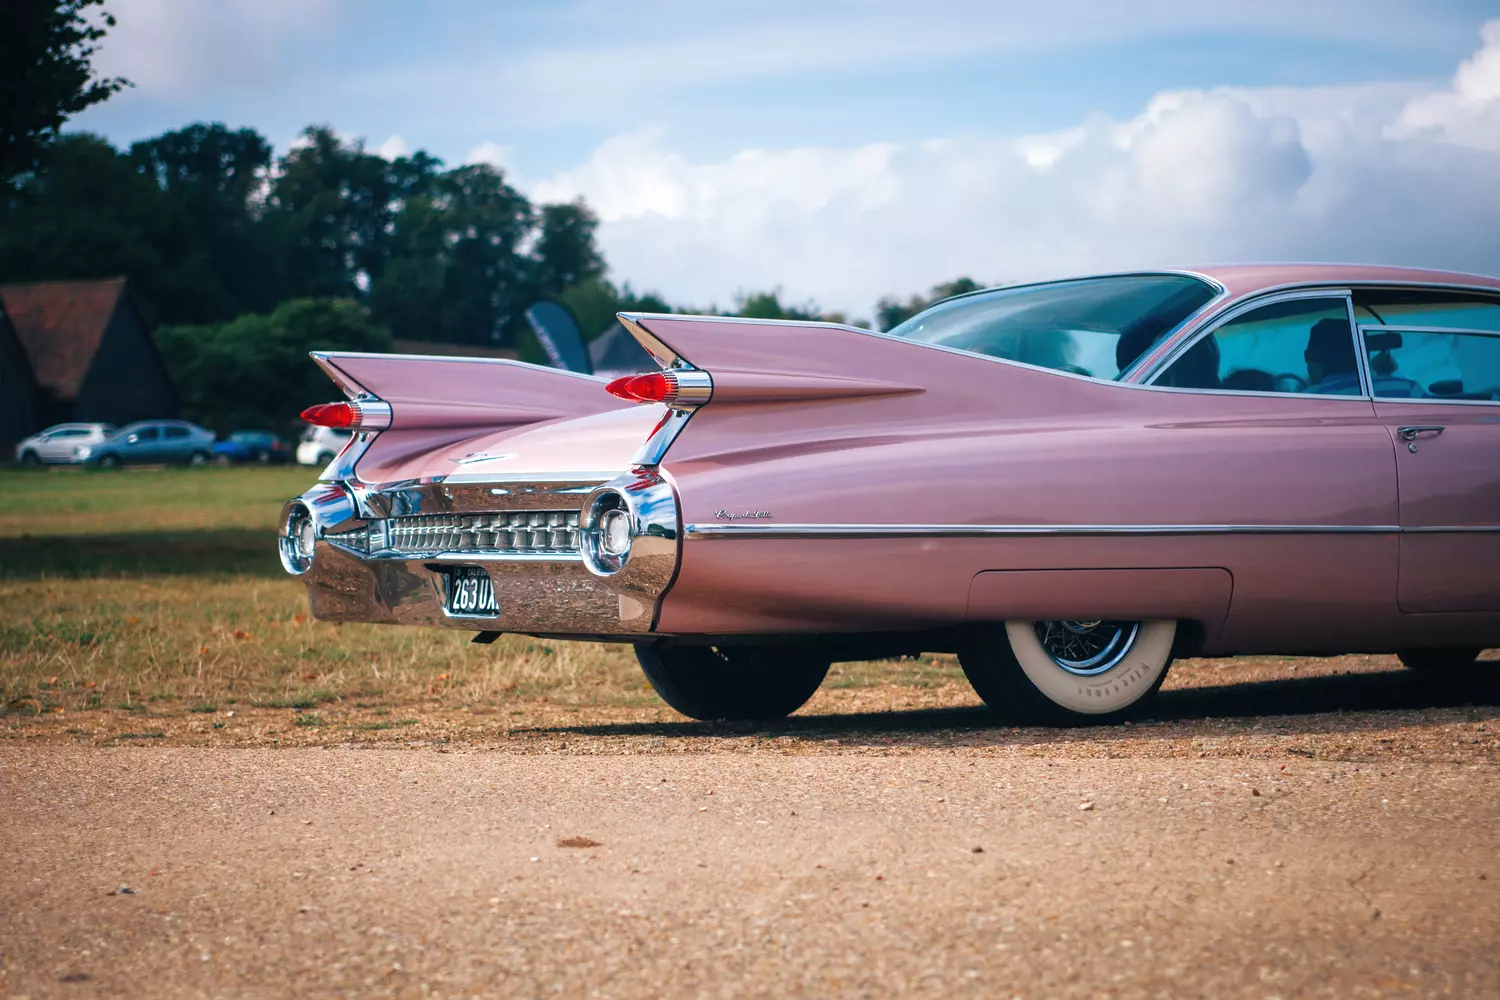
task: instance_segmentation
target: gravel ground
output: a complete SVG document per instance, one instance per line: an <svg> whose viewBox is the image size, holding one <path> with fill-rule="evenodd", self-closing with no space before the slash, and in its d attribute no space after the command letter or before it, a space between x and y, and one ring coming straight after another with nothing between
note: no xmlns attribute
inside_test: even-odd
<svg viewBox="0 0 1500 1000"><path fill-rule="evenodd" d="M795 995L1094 996L1495 996L1499 991L1500 782L1490 764L1108 759L1011 760L921 749L900 757L795 756L753 752L594 757L390 749L0 749L5 877L0 882L0 996L778 996Z"/></svg>
<svg viewBox="0 0 1500 1000"><path fill-rule="evenodd" d="M78 718L7 718L0 753L0 997L577 996L1500 996L1500 710L1495 675L1459 686L1372 662L1290 661L1227 687L1184 672L1140 725L1050 731L1005 726L941 685L917 708L882 703L892 693L862 688L823 691L805 714L768 728L691 725L654 710L528 706L522 714L444 719L430 713L370 744L284 722L287 714L180 730L161 741L124 741L108 721L78 732Z"/></svg>

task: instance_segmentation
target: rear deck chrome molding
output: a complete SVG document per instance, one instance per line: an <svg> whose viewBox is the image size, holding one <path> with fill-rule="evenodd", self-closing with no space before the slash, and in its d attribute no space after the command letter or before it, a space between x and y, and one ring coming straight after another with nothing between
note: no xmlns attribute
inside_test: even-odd
<svg viewBox="0 0 1500 1000"><path fill-rule="evenodd" d="M827 524L792 523L788 524L688 524L684 531L686 537L699 539L750 538L986 537L991 536L1021 537L1126 535L1135 536L1242 534L1398 534L1403 530L1397 525L1220 525L1198 524L1161 525L977 525L943 524ZM1467 531L1480 530L1500 531L1500 525L1492 528L1406 529L1428 531L1457 530Z"/></svg>

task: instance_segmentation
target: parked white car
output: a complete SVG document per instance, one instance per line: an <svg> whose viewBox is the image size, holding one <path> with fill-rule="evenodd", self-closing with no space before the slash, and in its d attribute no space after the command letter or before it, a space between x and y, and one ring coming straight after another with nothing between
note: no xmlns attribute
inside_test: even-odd
<svg viewBox="0 0 1500 1000"><path fill-rule="evenodd" d="M349 441L353 434L352 429L309 426L303 434L297 448L296 459L299 464L313 466L325 466L333 460Z"/></svg>
<svg viewBox="0 0 1500 1000"><path fill-rule="evenodd" d="M78 448L98 445L115 431L114 425L106 423L64 423L55 425L22 440L15 447L15 460L23 465L77 463L83 460L77 453Z"/></svg>

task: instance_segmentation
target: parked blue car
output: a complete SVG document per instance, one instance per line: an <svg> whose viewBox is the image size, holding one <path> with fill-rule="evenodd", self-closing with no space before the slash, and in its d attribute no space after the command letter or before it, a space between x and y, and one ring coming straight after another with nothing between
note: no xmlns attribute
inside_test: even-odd
<svg viewBox="0 0 1500 1000"><path fill-rule="evenodd" d="M240 463L283 464L291 461L292 453L289 445L274 433L267 431L236 431L213 445L213 453L215 461L222 464Z"/></svg>
<svg viewBox="0 0 1500 1000"><path fill-rule="evenodd" d="M107 468L127 464L168 463L206 465L211 459L215 434L204 428L181 420L153 420L128 424L97 445L79 447L75 454L80 462Z"/></svg>

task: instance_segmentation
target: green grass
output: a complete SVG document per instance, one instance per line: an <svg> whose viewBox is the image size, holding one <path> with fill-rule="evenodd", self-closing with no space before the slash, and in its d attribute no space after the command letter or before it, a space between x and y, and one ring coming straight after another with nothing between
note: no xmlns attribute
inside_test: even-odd
<svg viewBox="0 0 1500 1000"><path fill-rule="evenodd" d="M281 505L313 483L313 473L301 468L0 471L0 715L38 723L89 712L124 739L161 739L152 723L185 726L234 732L249 712L302 735L390 732L391 737L445 724L458 713L495 714L512 725L585 708L655 719L667 712L645 682L628 645L545 641L509 635L489 646L473 645L468 632L312 621L303 586L283 573L275 553L275 528ZM833 697L878 699L880 704L932 704L944 698L972 700L951 657L840 666L825 685Z"/></svg>
<svg viewBox="0 0 1500 1000"><path fill-rule="evenodd" d="M235 469L0 471L0 714L41 715L56 711L114 710L140 715L209 713L217 706L309 709L345 705L487 705L538 698L565 703L636 705L651 702L627 647L545 642L510 636L489 647L470 645L467 632L365 625L332 625L311 620L303 586L283 573L275 554L275 524L284 501L308 488L315 476L307 469Z"/></svg>

